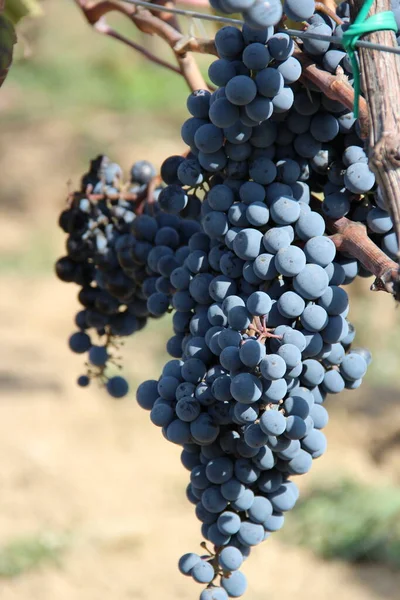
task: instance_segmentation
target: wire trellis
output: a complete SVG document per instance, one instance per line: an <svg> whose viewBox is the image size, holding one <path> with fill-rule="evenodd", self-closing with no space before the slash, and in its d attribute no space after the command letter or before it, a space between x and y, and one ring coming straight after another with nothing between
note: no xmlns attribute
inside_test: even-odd
<svg viewBox="0 0 400 600"><path fill-rule="evenodd" d="M124 0L122 1L155 11L170 13L203 20L224 23L234 25L244 25L243 20L226 17L184 9L168 7L154 4L145 0ZM280 33L285 33L291 37L296 37L302 39L312 39L330 42L335 45L343 46L342 38L335 36L329 36L302 31L287 29L277 31ZM361 48L366 48L400 55L400 47L395 48L390 46L381 45L361 40L358 40L355 45Z"/></svg>

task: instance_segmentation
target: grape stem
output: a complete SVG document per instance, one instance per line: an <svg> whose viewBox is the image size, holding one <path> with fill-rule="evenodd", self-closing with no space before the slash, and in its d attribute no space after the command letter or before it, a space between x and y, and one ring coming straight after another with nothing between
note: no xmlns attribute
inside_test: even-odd
<svg viewBox="0 0 400 600"><path fill-rule="evenodd" d="M360 262L364 268L373 274L376 278L371 287L371 291L385 291L392 294L398 301L399 287L399 269L398 264L391 259L368 237L366 227L361 223L351 221L345 217L335 220L327 220L327 228L332 234L331 239L334 243L337 250L349 254Z"/></svg>
<svg viewBox="0 0 400 600"><path fill-rule="evenodd" d="M302 66L302 75L300 79L304 83L310 82L319 88L322 93L328 97L341 103L352 111L354 103L354 92L345 75L341 73L334 75L324 70L297 47L293 55L298 59ZM368 136L369 126L369 120L367 103L364 98L360 98L359 107L359 121L361 129L361 134L364 139Z"/></svg>
<svg viewBox="0 0 400 600"><path fill-rule="evenodd" d="M343 20L336 14L336 5L335 0L324 0L315 3L316 11L325 14L331 18L335 23L339 25L343 24Z"/></svg>
<svg viewBox="0 0 400 600"><path fill-rule="evenodd" d="M398 56L374 50L360 48L358 52L364 94L369 108L369 165L375 176L393 221L398 243L400 239L400 83L400 60ZM397 47L396 34L391 31L378 31L368 35L368 41L393 47ZM370 11L371 15L391 10L390 0L375 0ZM364 0L350 0L352 22L364 3Z"/></svg>
<svg viewBox="0 0 400 600"><path fill-rule="evenodd" d="M282 339L282 335L277 335L272 332L276 329L267 326L266 320L266 316L254 316L252 323L249 325L248 330L249 334L252 335L257 334L257 342L265 344L265 341L269 338Z"/></svg>
<svg viewBox="0 0 400 600"><path fill-rule="evenodd" d="M194 58L190 52L208 52L207 47L208 40L201 41L191 37L184 36L181 32L176 19L173 15L162 13L154 14L150 11L134 5L127 7L114 0L103 0L99 2L88 0L75 0L76 6L81 10L89 24L98 32L118 40L141 54L154 63L164 67L183 76L191 90L207 89L206 83ZM166 41L174 53L178 66L172 64L155 55L109 26L105 17L109 12L118 12L128 18L142 33L156 35Z"/></svg>

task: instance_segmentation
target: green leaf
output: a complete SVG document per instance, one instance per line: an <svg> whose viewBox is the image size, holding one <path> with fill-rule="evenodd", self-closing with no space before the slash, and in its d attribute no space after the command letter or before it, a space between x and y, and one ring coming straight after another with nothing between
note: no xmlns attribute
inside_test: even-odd
<svg viewBox="0 0 400 600"><path fill-rule="evenodd" d="M10 66L12 62L13 51L13 47L17 40L13 24L6 16L0 14L0 88L3 83L7 75Z"/></svg>
<svg viewBox="0 0 400 600"><path fill-rule="evenodd" d="M11 21L13 25L16 25L23 17L28 16L33 17L42 14L42 10L38 1L39 0L5 0L5 5L3 14Z"/></svg>

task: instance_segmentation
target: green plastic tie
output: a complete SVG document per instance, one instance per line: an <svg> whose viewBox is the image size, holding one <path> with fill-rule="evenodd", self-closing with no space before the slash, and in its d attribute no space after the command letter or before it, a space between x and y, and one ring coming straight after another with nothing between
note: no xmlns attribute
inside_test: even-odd
<svg viewBox="0 0 400 600"><path fill-rule="evenodd" d="M359 66L356 54L356 43L362 35L378 31L387 30L397 32L397 24L393 12L389 11L378 13L367 18L374 0L366 0L359 12L353 24L343 33L342 42L345 49L349 56L353 70L354 80L354 104L353 109L354 117L358 119L359 113L359 101L361 88L360 83L360 73Z"/></svg>

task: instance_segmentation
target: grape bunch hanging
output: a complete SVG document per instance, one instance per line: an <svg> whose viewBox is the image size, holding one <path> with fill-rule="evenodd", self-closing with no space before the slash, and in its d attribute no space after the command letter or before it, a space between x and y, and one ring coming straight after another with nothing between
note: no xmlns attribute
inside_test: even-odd
<svg viewBox="0 0 400 600"><path fill-rule="evenodd" d="M243 595L248 584L240 568L253 548L283 526L286 512L295 506L299 493L294 478L306 473L327 448L323 431L329 416L323 404L327 395L359 387L372 357L366 349L354 347L355 330L349 320L348 294L342 287L371 274L356 258L336 249L325 224L343 218L366 224L369 237L393 260L399 252L393 224L369 166L358 124L351 110L301 82L302 66L294 55L295 43L286 33L273 30L282 15L281 2L214 1L211 5L224 13L243 9L246 21L242 29L224 26L214 37L218 56L208 70L216 91L198 90L190 94L186 104L190 115L182 125L181 136L189 151L166 159L161 168L161 182L148 162L137 163L131 170L131 182L123 186L120 167L103 159L94 164L59 222L68 235L67 256L57 263L57 273L64 281L74 281L82 287L78 297L84 308L76 317L77 331L69 340L73 352L88 352L89 371L79 379L81 386L98 377L117 398L128 391L124 378L105 376L120 336L130 335L145 326L147 318L158 318L172 310L173 335L166 346L170 357L158 380L144 381L137 390L137 401L167 440L182 447L181 462L190 473L186 495L201 523L202 553L185 553L179 562L179 571L205 586L199 600L225 600ZM309 31L341 37L349 21L349 5L343 2L338 9L343 25L307 0L285 1L283 13L293 21L307 21ZM352 83L352 69L346 54L326 41L310 39L300 43L302 51L329 73L341 72ZM94 345L89 328L104 341Z"/></svg>

